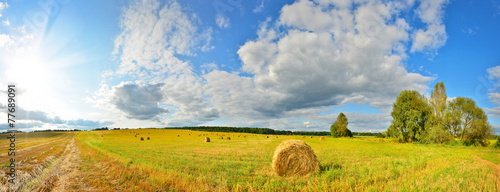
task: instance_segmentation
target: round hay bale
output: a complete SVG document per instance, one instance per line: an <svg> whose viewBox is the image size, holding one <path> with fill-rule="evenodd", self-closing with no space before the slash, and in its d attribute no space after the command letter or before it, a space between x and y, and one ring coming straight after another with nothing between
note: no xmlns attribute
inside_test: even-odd
<svg viewBox="0 0 500 192"><path fill-rule="evenodd" d="M221 136L219 138L221 139L225 139Z"/></svg>
<svg viewBox="0 0 500 192"><path fill-rule="evenodd" d="M231 140L231 138L229 137L227 137L227 140Z"/></svg>
<svg viewBox="0 0 500 192"><path fill-rule="evenodd" d="M272 164L273 169L278 176L291 176L295 175L302 176L311 174L319 170L319 162L311 147L303 141L299 140L286 140L281 143L274 152Z"/></svg>
<svg viewBox="0 0 500 192"><path fill-rule="evenodd" d="M301 137L304 138L305 138L305 136Z"/></svg>
<svg viewBox="0 0 500 192"><path fill-rule="evenodd" d="M144 138L142 137L139 139L142 141L144 141Z"/></svg>
<svg viewBox="0 0 500 192"><path fill-rule="evenodd" d="M278 138L278 136L275 137Z"/></svg>
<svg viewBox="0 0 500 192"><path fill-rule="evenodd" d="M321 138L320 136L320 141L325 141L325 137L323 135Z"/></svg>
<svg viewBox="0 0 500 192"><path fill-rule="evenodd" d="M204 142L210 142L210 138L209 137L205 137L204 140Z"/></svg>
<svg viewBox="0 0 500 192"><path fill-rule="evenodd" d="M177 137L180 137L180 135L177 135Z"/></svg>
<svg viewBox="0 0 500 192"><path fill-rule="evenodd" d="M150 137L147 137L147 140L150 140Z"/></svg>
<svg viewBox="0 0 500 192"><path fill-rule="evenodd" d="M266 138L269 138L269 136L266 136Z"/></svg>
<svg viewBox="0 0 500 192"><path fill-rule="evenodd" d="M313 138L313 136L310 136L310 138Z"/></svg>
<svg viewBox="0 0 500 192"><path fill-rule="evenodd" d="M136 137L137 137L137 135L133 135Z"/></svg>

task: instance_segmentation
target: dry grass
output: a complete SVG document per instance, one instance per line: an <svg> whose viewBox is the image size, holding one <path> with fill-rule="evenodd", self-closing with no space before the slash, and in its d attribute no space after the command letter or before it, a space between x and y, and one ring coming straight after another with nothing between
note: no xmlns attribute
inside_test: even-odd
<svg viewBox="0 0 500 192"><path fill-rule="evenodd" d="M303 141L299 140L286 140L281 143L276 149L274 154L272 163L273 169L277 175L282 176L292 176L297 175L302 176L311 174L319 170L319 162L311 147Z"/></svg>

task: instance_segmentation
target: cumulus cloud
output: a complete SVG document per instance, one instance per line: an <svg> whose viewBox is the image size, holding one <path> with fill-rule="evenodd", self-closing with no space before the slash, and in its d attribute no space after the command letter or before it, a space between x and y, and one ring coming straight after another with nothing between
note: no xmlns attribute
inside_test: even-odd
<svg viewBox="0 0 500 192"><path fill-rule="evenodd" d="M429 50L435 50L445 45L447 39L447 35L445 29L445 25L443 24L444 10L445 6L450 2L447 0L420 0L420 4L416 12L422 22L426 24L426 29L419 29L413 33L412 38L413 42L412 43L411 52L415 52Z"/></svg>
<svg viewBox="0 0 500 192"><path fill-rule="evenodd" d="M138 85L131 82L123 82L118 85L113 87L112 94L111 102L116 108L125 113L128 118L143 120L147 120L157 118L157 116L168 112L168 110L162 108L157 105L164 100L163 95L160 88L164 84L142 85Z"/></svg>
<svg viewBox="0 0 500 192"><path fill-rule="evenodd" d="M266 25L258 31L259 38L248 41L237 51L243 64L241 70L253 76L246 77L231 73L215 70L205 76L207 83L207 90L215 107L224 114L236 114L249 117L257 115L270 118L287 117L285 112L310 108L337 105L348 103L367 104L377 107L389 107L401 90L413 89L425 92L431 79L416 73L410 73L404 68L407 46L410 39L410 27L404 18L399 18L400 11L394 4L377 1L344 3L336 8L335 3L323 1L319 3L306 0L302 0L289 5L284 6L275 27L266 28ZM285 26L285 31L280 31L279 26Z"/></svg>
<svg viewBox="0 0 500 192"><path fill-rule="evenodd" d="M405 68L408 51L434 51L446 43L445 27L442 21L446 1L431 2L423 0L418 4L412 0L393 2L377 0L360 1L344 0L301 0L281 8L279 17L275 20L269 18L260 24L256 38L246 41L237 52L242 64L240 71L229 72L220 69L214 64L205 65L201 75L194 72L189 58L205 47L211 47L206 39L211 39L211 29L200 30L196 17L186 13L177 1L169 1L164 4L153 1L137 1L123 11L120 21L121 32L116 39L114 54L119 62L118 70L114 75L126 75L136 81L113 85L104 83L91 100L101 108L113 108L124 113L129 118L154 120L162 117L168 108L170 118L164 118L165 123L172 126L203 125L218 118L232 119L226 125L269 127L278 129L301 130L306 126L311 130L326 130L337 117L332 112L322 113L325 107L342 105L346 103L367 104L380 109L384 114L349 114L350 125L354 131L364 131L368 126L370 130L385 130L390 120L389 114L391 105L402 90L411 89L425 92L433 78L409 72ZM423 27L410 25L407 17L414 5L418 5L417 16L424 23ZM153 87L145 97L149 98L146 105L134 99L141 97L133 94L146 88ZM217 14L216 23L220 28L229 27L229 19Z"/></svg>
<svg viewBox="0 0 500 192"><path fill-rule="evenodd" d="M162 77L164 73L182 73L189 69L188 63L182 61L174 56L176 54L189 56L194 55L194 51L204 48L200 45L211 39L206 37L211 34L211 29L202 30L198 29L196 17L183 12L181 5L175 1L167 1L163 6L157 1L142 0L134 3L128 8L124 10L120 18L120 26L122 31L115 40L115 48L112 55L119 57L120 65L116 74L124 74L135 75L140 78L145 78L151 73L154 75Z"/></svg>
<svg viewBox="0 0 500 192"><path fill-rule="evenodd" d="M195 56L197 51L207 51L213 48L210 44L212 28L200 29L196 15L187 13L177 1L168 1L162 4L157 1L142 0L132 3L130 7L125 8L120 18L121 32L116 39L113 54L119 62L118 70L114 75L126 75L135 82L124 82L114 86L103 82L102 86L89 101L97 107L112 111L122 111L127 118L145 120L160 121L162 115L169 111L172 119L166 119L163 123L170 125L176 125L180 123L189 124L197 124L216 119L219 112L207 104L202 87L203 79L193 72L191 64L188 60L179 59L179 55L186 57ZM151 82L148 85L141 82Z"/></svg>
<svg viewBox="0 0 500 192"><path fill-rule="evenodd" d="M221 14L217 14L216 17L216 24L221 28L229 28L230 24L230 19L227 17Z"/></svg>

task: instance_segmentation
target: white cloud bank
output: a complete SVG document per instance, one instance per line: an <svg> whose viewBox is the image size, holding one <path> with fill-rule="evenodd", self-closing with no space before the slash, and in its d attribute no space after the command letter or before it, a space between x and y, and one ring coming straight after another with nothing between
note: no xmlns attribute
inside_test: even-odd
<svg viewBox="0 0 500 192"><path fill-rule="evenodd" d="M179 3L170 0L163 5L155 1L144 0L136 3L124 10L120 23L122 31L116 39L114 53L120 63L116 74L132 76L136 81L128 86L141 87L157 86L160 96L153 98L144 109L152 111L139 114L139 119L162 119L166 125L180 125L203 124L219 118L232 119L226 125L270 127L280 129L303 129L306 121L315 120L306 125L312 130L326 130L335 119L334 114L320 115L325 107L342 105L346 103L367 104L380 109L386 113L373 115L349 113L351 125L356 132L371 126L375 131L386 127L390 118L389 113L391 104L402 90L413 89L425 93L432 78L406 71L407 52L434 51L446 43L445 27L442 21L446 1L401 1L391 2L375 0L356 1L344 0L301 0L282 8L278 19L274 21L270 19L261 23L257 38L246 42L237 52L242 62L242 70L235 72L220 71L215 67L203 74L194 74L190 60L181 60L175 55L194 56L201 46L209 46L209 42L202 43L202 39L211 39L211 30L200 30L196 19L182 9ZM97 92L94 102L110 103L118 110L133 118L132 110L120 105L129 102L116 102L131 94L112 94L123 88L123 84L112 86L103 83L103 88ZM416 5L418 18L425 24L422 28L411 26L404 16L413 12ZM230 26L220 17L216 23L222 28ZM165 117L167 108L172 117ZM370 118L374 123L366 122ZM161 103L167 107L159 107Z"/></svg>

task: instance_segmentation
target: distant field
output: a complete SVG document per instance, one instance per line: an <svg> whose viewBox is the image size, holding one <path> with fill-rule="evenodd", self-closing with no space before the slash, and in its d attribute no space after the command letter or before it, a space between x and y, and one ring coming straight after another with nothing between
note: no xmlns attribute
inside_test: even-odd
<svg viewBox="0 0 500 192"><path fill-rule="evenodd" d="M351 139L340 139L328 138L324 141L319 141L319 137L285 136L265 138L265 135L230 133L200 132L185 130L159 130L143 129L141 130L122 130L82 132L76 137L77 145L81 151L82 171L85 176L84 182L94 189L117 191L164 191L168 189L183 191L334 191L497 191L498 178L495 172L496 164L500 163L498 151L486 148L408 144L400 144L387 140L370 137ZM273 152L280 142L288 139L302 139L311 146L320 161L321 171L308 177L290 178L281 178L274 174L271 165ZM204 134L211 138L211 143L203 143ZM231 140L221 140L217 135L231 136ZM148 137L152 140L140 141L140 137Z"/></svg>

